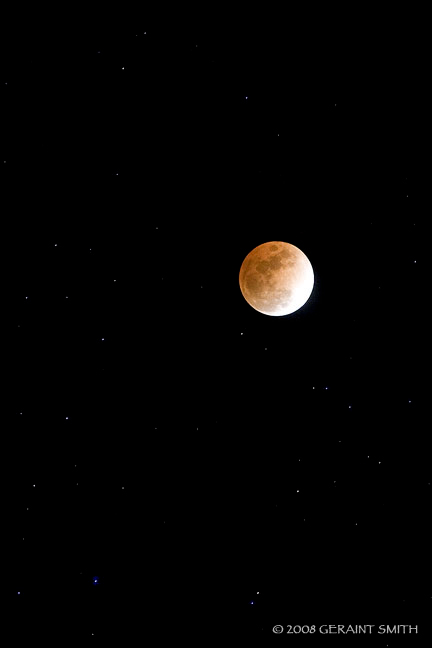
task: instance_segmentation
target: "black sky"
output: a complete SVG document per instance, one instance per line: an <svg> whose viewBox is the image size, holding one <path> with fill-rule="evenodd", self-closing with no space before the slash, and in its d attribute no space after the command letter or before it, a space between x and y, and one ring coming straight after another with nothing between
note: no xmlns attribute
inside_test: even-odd
<svg viewBox="0 0 432 648"><path fill-rule="evenodd" d="M421 415L426 366L426 206L423 198L425 98L422 43L403 31L396 38L316 38L279 30L159 29L149 23L122 30L90 30L63 42L60 34L23 61L9 42L2 92L8 123L3 168L6 207L4 246L10 265L14 303L12 323L12 432L6 435L12 473L14 571L9 596L16 601L19 629L36 619L33 636L47 636L54 626L72 637L147 637L156 627L193 637L194 618L208 619L229 637L237 618L246 636L271 636L274 623L417 623L425 637L432 593L428 560L431 475L427 427ZM264 316L245 303L238 286L240 264L251 249L268 240L288 241L303 250L314 267L315 285L309 302L295 314L281 318Z"/></svg>

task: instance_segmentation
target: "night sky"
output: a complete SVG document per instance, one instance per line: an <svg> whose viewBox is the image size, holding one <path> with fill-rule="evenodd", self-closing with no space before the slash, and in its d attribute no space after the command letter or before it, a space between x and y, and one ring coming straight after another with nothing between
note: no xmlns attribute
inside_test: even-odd
<svg viewBox="0 0 432 648"><path fill-rule="evenodd" d="M73 37L59 32L24 56L13 37L5 45L2 97L6 128L3 148L4 246L14 293L9 347L13 358L6 405L13 422L4 432L4 463L12 508L9 597L16 609L16 636L96 639L201 638L206 646L212 637L274 640L274 624L419 624L419 635L368 637L363 645L423 645L431 627L430 502L432 493L428 421L422 414L428 367L426 356L426 211L421 189L424 177L426 98L422 42L399 31L394 39L345 33L338 41L290 26L264 30L200 28L163 29L148 22L117 30L89 29ZM257 245L272 240L294 243L310 258L316 279L311 297L299 311L284 317L265 316L246 304L237 280L243 259ZM280 644L360 645L361 638L316 636L280 638Z"/></svg>

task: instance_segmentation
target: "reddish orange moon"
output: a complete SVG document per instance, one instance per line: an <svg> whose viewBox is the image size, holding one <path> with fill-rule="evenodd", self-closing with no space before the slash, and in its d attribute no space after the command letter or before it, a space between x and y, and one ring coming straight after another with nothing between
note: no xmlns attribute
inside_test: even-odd
<svg viewBox="0 0 432 648"><path fill-rule="evenodd" d="M302 307L308 300L312 292L314 284L314 275L312 266L306 255L297 247L289 243L278 241L272 241L260 245L253 249L245 258L241 266L239 276L240 289L243 296L250 306L261 313L272 316L282 316L293 313Z"/></svg>

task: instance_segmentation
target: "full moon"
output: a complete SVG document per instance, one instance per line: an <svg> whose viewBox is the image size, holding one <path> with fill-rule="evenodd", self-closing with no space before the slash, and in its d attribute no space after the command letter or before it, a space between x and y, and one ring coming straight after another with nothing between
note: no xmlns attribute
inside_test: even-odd
<svg viewBox="0 0 432 648"><path fill-rule="evenodd" d="M252 250L245 258L241 266L239 276L240 289L247 303L261 313L272 316L282 316L293 313L302 307L310 297L314 283L314 275L311 263L307 257L300 249L293 245L285 242L275 241L261 244Z"/></svg>

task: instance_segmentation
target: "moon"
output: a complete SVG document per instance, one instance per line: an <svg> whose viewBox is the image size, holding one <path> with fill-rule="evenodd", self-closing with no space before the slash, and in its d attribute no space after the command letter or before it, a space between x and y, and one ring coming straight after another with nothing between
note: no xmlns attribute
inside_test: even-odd
<svg viewBox="0 0 432 648"><path fill-rule="evenodd" d="M312 266L306 255L297 247L289 243L278 241L272 241L257 246L246 256L241 266L239 276L240 289L243 296L250 306L261 313L272 316L282 316L290 314L301 308L308 300L312 292L314 284L314 275Z"/></svg>

